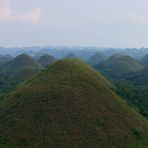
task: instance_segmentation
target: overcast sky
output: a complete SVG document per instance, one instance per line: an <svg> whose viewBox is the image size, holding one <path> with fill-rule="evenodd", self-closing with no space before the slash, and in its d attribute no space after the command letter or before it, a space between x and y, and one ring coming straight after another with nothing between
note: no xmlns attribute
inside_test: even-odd
<svg viewBox="0 0 148 148"><path fill-rule="evenodd" d="M0 0L0 46L22 46L45 45L58 45L83 46L118 47L148 47L148 0Z"/></svg>

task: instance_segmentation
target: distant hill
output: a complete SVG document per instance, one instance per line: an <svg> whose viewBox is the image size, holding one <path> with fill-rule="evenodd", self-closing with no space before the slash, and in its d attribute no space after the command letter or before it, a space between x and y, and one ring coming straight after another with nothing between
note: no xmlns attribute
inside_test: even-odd
<svg viewBox="0 0 148 148"><path fill-rule="evenodd" d="M93 55L93 56L89 58L88 63L93 66L97 65L101 62L106 60L107 58L105 55L100 52L97 52L97 53Z"/></svg>
<svg viewBox="0 0 148 148"><path fill-rule="evenodd" d="M147 65L148 65L148 54L146 55L145 55L141 61L142 64Z"/></svg>
<svg viewBox="0 0 148 148"><path fill-rule="evenodd" d="M118 78L126 74L139 71L143 69L143 66L139 63L140 62L130 57L125 55L116 54L112 56L106 61L102 62L96 66L95 67L96 69L101 71L104 74L109 77L114 78Z"/></svg>
<svg viewBox="0 0 148 148"><path fill-rule="evenodd" d="M33 58L35 61L38 61L42 55L34 55Z"/></svg>
<svg viewBox="0 0 148 148"><path fill-rule="evenodd" d="M111 48L103 50L103 52L107 57L108 55L108 57L113 55L116 54L123 53L135 59L139 60L143 57L148 53L148 48L139 48L141 49L133 48L122 48L124 49L116 48Z"/></svg>
<svg viewBox="0 0 148 148"><path fill-rule="evenodd" d="M33 58L25 54L22 54L18 56L9 62L0 72L2 75L7 76L10 78L13 78L17 76L18 77L22 77L22 73L25 77L24 79L26 79L28 76L28 78L35 73L39 72L42 68L42 66L36 62Z"/></svg>
<svg viewBox="0 0 148 148"><path fill-rule="evenodd" d="M53 56L46 54L42 56L41 56L39 60L37 61L44 67L46 67L54 63L56 60Z"/></svg>
<svg viewBox="0 0 148 148"><path fill-rule="evenodd" d="M134 84L143 85L147 85L148 83L148 66L145 66L144 69L138 72L128 74L124 76L124 80L125 79L134 83Z"/></svg>
<svg viewBox="0 0 148 148"><path fill-rule="evenodd" d="M65 59L57 62L41 73L20 86L10 95L5 100L1 108L0 115L1 122L0 123L0 142L3 147L8 145L30 148L40 148L59 147L63 148L67 147L76 148L98 147L108 148L113 147L118 148L133 147L148 147L148 121L128 107L126 103L117 96L111 89L112 85L102 76L97 72L88 66L78 60L70 59Z"/></svg>
<svg viewBox="0 0 148 148"><path fill-rule="evenodd" d="M68 58L76 58L77 57L74 53L70 53L65 57Z"/></svg>

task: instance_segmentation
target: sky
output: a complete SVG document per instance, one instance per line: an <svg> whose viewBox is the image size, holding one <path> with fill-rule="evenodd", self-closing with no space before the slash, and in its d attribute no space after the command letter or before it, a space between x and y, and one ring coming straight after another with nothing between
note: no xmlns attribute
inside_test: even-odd
<svg viewBox="0 0 148 148"><path fill-rule="evenodd" d="M72 46L87 46L110 47L119 47L123 48L128 47L134 48L133 47L141 48L139 47L148 47L148 0L0 0L0 46L10 47L19 46L44 46L48 45L57 46L63 45Z"/></svg>

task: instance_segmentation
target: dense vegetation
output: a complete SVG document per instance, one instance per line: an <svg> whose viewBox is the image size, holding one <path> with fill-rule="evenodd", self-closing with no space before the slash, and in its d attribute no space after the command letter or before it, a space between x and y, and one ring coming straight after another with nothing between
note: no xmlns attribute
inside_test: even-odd
<svg viewBox="0 0 148 148"><path fill-rule="evenodd" d="M142 115L148 119L148 84L147 86L143 85L144 86L135 85L127 81L123 81L123 80L121 81L114 81L113 83L115 86L116 87L115 92L124 99L128 102L129 106L130 106L138 112L142 114Z"/></svg>
<svg viewBox="0 0 148 148"><path fill-rule="evenodd" d="M7 94L13 90L14 90L14 88L21 82L15 81L17 80L13 81L11 80L6 77L2 76L0 76L0 104L2 100L3 102L3 100L7 95Z"/></svg>
<svg viewBox="0 0 148 148"><path fill-rule="evenodd" d="M20 147L35 148L64 147L102 147L106 148L115 147L148 147L148 121L128 107L128 105L111 90L112 86L104 77L88 66L78 60L72 59L68 59L66 60L62 60L57 62L41 73L23 84L19 87L10 95L5 99L0 112L0 140L2 144L9 144Z"/></svg>

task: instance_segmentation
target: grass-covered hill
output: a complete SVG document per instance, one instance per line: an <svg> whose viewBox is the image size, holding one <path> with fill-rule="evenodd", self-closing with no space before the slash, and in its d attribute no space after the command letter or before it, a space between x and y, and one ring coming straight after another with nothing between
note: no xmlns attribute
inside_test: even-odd
<svg viewBox="0 0 148 148"><path fill-rule="evenodd" d="M65 58L76 58L77 56L73 53L69 53L68 56L67 54Z"/></svg>
<svg viewBox="0 0 148 148"><path fill-rule="evenodd" d="M146 55L145 55L141 61L141 63L148 66L148 54Z"/></svg>
<svg viewBox="0 0 148 148"><path fill-rule="evenodd" d="M0 139L2 147L7 145L30 148L70 148L77 148L81 147L90 148L88 147L96 148L100 147L107 148L120 148L141 146L143 148L148 146L148 121L128 107L126 103L113 93L111 89L112 85L102 76L97 72L88 66L78 60L72 59L65 59L57 62L49 67L49 68L20 86L10 95L5 99L0 112Z"/></svg>
<svg viewBox="0 0 148 148"><path fill-rule="evenodd" d="M107 58L103 53L99 52L97 52L97 53L93 55L93 56L89 58L88 63L93 66L98 65L101 61L105 61Z"/></svg>
<svg viewBox="0 0 148 148"><path fill-rule="evenodd" d="M129 73L140 71L143 69L143 66L136 60L130 57L125 55L116 54L112 56L108 59L109 60L100 63L99 65L95 66L96 69L101 71L101 72L107 76L108 76L112 78L117 78Z"/></svg>
<svg viewBox="0 0 148 148"><path fill-rule="evenodd" d="M5 64L0 71L0 102L4 99L7 94L15 89L16 86L25 80L28 80L26 79L30 78L38 73L42 70L42 66L40 65L34 60L29 56L25 54L21 54L23 55L20 55Z"/></svg>
<svg viewBox="0 0 148 148"><path fill-rule="evenodd" d="M39 58L38 62L44 67L46 67L54 63L56 60L53 56L46 54L45 54Z"/></svg>
<svg viewBox="0 0 148 148"><path fill-rule="evenodd" d="M2 75L7 76L11 78L15 77L19 77L17 78L21 77L24 79L26 79L28 76L28 78L35 73L41 70L42 68L42 66L36 62L33 58L28 55L24 54L22 54L18 56L10 61L0 72ZM23 75L24 75L25 78L23 78Z"/></svg>
<svg viewBox="0 0 148 148"><path fill-rule="evenodd" d="M148 85L148 66L145 66L141 71L133 73L128 74L124 76L124 80L125 79L134 83L134 84L141 85Z"/></svg>

